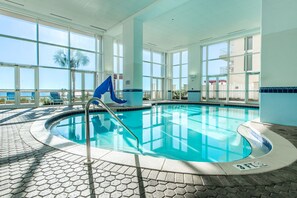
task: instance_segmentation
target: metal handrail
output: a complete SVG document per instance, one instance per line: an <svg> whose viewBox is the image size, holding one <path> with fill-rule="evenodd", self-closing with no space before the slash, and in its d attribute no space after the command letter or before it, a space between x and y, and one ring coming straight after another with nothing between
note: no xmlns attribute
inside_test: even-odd
<svg viewBox="0 0 297 198"><path fill-rule="evenodd" d="M95 97L92 97L87 103L85 109L85 116L86 130L85 128L86 133L86 137L87 155L87 161L84 163L88 164L92 163L91 159L90 142L90 130L89 117L89 113L90 105L95 101L99 102L99 104L100 104L123 126L136 140L137 142L137 148L139 151L139 140L137 136L125 125L111 109L99 98Z"/></svg>

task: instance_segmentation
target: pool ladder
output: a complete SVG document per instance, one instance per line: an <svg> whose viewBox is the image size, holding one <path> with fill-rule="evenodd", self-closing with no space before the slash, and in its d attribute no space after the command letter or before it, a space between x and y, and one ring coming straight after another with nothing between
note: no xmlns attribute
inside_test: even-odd
<svg viewBox="0 0 297 198"><path fill-rule="evenodd" d="M137 136L126 126L112 110L99 98L95 97L94 97L87 102L85 109L85 116L86 130L85 128L86 134L86 139L87 155L87 159L85 163L86 164L90 164L92 163L91 158L90 139L90 128L89 117L89 113L90 105L94 102L96 101L100 103L105 110L111 114L129 133L136 139L137 145L137 150L139 150L139 140Z"/></svg>

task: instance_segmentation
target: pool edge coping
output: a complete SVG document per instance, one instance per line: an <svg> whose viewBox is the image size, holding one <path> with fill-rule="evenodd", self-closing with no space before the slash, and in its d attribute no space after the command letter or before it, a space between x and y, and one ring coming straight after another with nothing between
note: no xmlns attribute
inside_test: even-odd
<svg viewBox="0 0 297 198"><path fill-rule="evenodd" d="M231 162L193 162L160 158L150 156L140 155L91 147L92 158L98 160L110 162L116 164L133 167L139 167L145 169L151 169L159 171L188 174L205 175L241 175L261 173L272 171L288 166L297 160L297 149L293 144L281 136L265 127L264 124L257 120L253 120L242 124L252 129L268 140L272 143L272 150L267 154L257 158L246 158ZM83 113L83 110L71 110L73 111L59 112L52 115L43 116L44 120L33 122L30 132L35 139L44 144L63 151L77 155L86 157L86 146L78 144L66 139L51 134L45 127L47 121L57 116L63 117L73 113ZM260 162L267 165L257 169L243 170L236 169L234 166L238 164L250 163L253 162ZM139 107L134 109L143 109Z"/></svg>

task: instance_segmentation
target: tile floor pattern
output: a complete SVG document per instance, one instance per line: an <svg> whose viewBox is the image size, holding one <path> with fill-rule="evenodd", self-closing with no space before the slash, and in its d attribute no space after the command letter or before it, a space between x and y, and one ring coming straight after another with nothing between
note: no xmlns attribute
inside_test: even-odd
<svg viewBox="0 0 297 198"><path fill-rule="evenodd" d="M42 117L51 113L68 109L49 107L51 108L24 109L10 110L0 110L0 197L103 197L193 197L297 197L297 162L283 169L266 173L242 176L204 176L174 173L170 172L160 172L155 170L143 169L119 165L98 160L90 166L83 165L85 158L58 150L42 144L35 140L31 135L29 131L31 124L36 120L43 119ZM289 140L296 146L297 144L297 128L293 127L273 126L268 126Z"/></svg>

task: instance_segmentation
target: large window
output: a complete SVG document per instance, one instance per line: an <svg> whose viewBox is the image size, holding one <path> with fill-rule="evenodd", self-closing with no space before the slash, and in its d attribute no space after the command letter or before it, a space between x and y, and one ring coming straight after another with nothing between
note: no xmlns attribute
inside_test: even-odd
<svg viewBox="0 0 297 198"><path fill-rule="evenodd" d="M113 63L114 69L113 67L114 73L114 89L118 97L122 98L123 82L123 46L120 42L116 40L113 45L113 55L114 55L113 59Z"/></svg>
<svg viewBox="0 0 297 198"><path fill-rule="evenodd" d="M202 100L211 101L239 102L252 103L257 103L259 99L258 93L259 89L260 58L260 35L254 35L252 36L244 37L223 42L206 46L202 48Z"/></svg>
<svg viewBox="0 0 297 198"><path fill-rule="evenodd" d="M173 53L172 60L172 99L178 99L187 100L188 96L187 97L188 87L188 51L183 51L179 52Z"/></svg>
<svg viewBox="0 0 297 198"><path fill-rule="evenodd" d="M165 57L164 53L145 49L144 51L143 49L143 99L146 100L159 100L164 98L164 94L163 92L164 88L165 68Z"/></svg>
<svg viewBox="0 0 297 198"><path fill-rule="evenodd" d="M19 93L20 88L30 93L30 97L39 98L39 104L37 101L34 105L54 104L50 102L51 97L59 95L60 101L76 104L80 102L84 102L91 96L96 84L96 77L101 64L101 46L100 37L89 33L83 32L66 27L46 22L40 20L37 24L35 19L4 12L0 12L0 71L13 72L14 82L13 84L4 79L0 92L4 94L6 102L9 94L13 92L16 100L20 100L25 97L23 92ZM26 79L26 82L34 82L34 87L27 89L21 79ZM15 101L15 105L23 102ZM36 91L35 85L39 88Z"/></svg>

